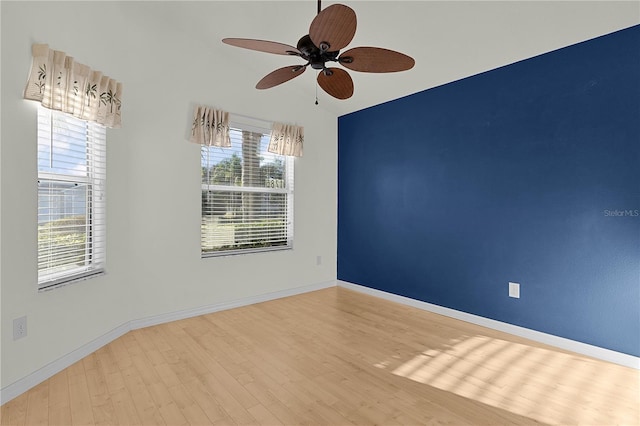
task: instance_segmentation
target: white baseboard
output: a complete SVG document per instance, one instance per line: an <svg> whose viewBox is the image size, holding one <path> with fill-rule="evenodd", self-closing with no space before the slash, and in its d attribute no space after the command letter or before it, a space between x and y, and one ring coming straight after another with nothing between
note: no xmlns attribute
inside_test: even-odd
<svg viewBox="0 0 640 426"><path fill-rule="evenodd" d="M282 298L336 286L335 280L326 282L273 292L220 303L212 305L208 305L191 309L167 313L130 321L130 329L132 330L184 319L216 312L245 306Z"/></svg>
<svg viewBox="0 0 640 426"><path fill-rule="evenodd" d="M518 326L436 305L355 284L338 280L337 285L341 287L413 307L460 320L521 337L569 351L640 370L640 358L630 355L599 347Z"/></svg>
<svg viewBox="0 0 640 426"><path fill-rule="evenodd" d="M66 355L63 356L0 390L0 405L6 403L80 360L125 334L129 331L150 326L206 314L301 294L335 286L336 282L332 280L326 282L283 290L205 306L129 321L121 325Z"/></svg>

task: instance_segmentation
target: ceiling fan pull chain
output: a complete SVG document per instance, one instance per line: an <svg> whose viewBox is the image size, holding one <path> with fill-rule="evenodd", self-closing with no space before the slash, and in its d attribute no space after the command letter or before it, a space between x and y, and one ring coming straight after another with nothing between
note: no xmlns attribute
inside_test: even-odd
<svg viewBox="0 0 640 426"><path fill-rule="evenodd" d="M317 13L319 14L321 11L321 0L318 0L317 3Z"/></svg>
<svg viewBox="0 0 640 426"><path fill-rule="evenodd" d="M316 92L315 94L316 98L315 101L315 105L318 105L318 82L316 77L315 92ZM318 71L318 75L319 73L321 71Z"/></svg>

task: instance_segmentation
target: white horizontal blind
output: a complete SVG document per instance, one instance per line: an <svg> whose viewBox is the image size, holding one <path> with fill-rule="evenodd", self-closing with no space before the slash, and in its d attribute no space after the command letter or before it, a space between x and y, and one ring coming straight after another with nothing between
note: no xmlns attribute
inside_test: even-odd
<svg viewBox="0 0 640 426"><path fill-rule="evenodd" d="M270 250L292 247L293 235L293 161L290 157L273 154L267 151L271 131L267 128L232 123L230 132L232 148L225 148L202 146L201 153L202 197L201 247L203 256L240 252Z"/></svg>
<svg viewBox="0 0 640 426"><path fill-rule="evenodd" d="M103 272L106 258L105 224L106 130L103 126L81 120L64 113L39 107L38 112L38 281L40 289L49 288L67 282Z"/></svg>

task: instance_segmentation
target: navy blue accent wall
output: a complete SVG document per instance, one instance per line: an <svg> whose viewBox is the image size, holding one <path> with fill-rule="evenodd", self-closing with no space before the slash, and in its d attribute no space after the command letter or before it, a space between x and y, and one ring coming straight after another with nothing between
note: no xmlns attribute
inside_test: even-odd
<svg viewBox="0 0 640 426"><path fill-rule="evenodd" d="M339 117L338 250L338 279L640 357L640 25L630 28L364 110ZM521 299L508 298L508 281L521 283Z"/></svg>

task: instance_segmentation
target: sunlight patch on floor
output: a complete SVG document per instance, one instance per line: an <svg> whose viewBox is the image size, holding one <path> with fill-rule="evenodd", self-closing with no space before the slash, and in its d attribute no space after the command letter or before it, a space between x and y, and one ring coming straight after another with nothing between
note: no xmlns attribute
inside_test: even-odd
<svg viewBox="0 0 640 426"><path fill-rule="evenodd" d="M479 335L469 337L441 349L429 349L400 364L395 358L379 362L376 367L390 370L396 375L524 416L546 423L597 424L640 424L639 389L640 372L629 375L629 368L603 362L589 362L577 355L502 340Z"/></svg>

